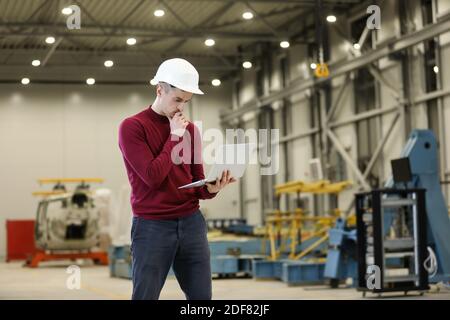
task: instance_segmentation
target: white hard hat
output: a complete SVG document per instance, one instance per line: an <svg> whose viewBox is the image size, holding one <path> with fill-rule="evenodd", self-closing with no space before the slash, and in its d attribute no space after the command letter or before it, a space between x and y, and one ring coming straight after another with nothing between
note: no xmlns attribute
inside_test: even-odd
<svg viewBox="0 0 450 320"><path fill-rule="evenodd" d="M198 88L199 76L197 71L193 65L187 61L183 59L179 58L175 58L166 60L159 66L156 74L153 79L153 81L158 82L165 82L184 91L189 92L196 94L205 94Z"/></svg>

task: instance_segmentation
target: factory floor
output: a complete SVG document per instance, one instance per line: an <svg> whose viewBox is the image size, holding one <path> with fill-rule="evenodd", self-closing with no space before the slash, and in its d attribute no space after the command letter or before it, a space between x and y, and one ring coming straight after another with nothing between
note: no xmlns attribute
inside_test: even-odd
<svg viewBox="0 0 450 320"><path fill-rule="evenodd" d="M0 299L125 299L129 299L132 287L131 281L126 279L111 278L107 266L81 265L81 288L77 290L69 290L66 286L66 281L70 275L66 272L67 265L62 262L49 262L43 263L37 269L23 268L21 262L14 262L8 263L0 262ZM228 299L236 300L245 299L361 299L361 294L352 288L331 289L324 286L314 286L290 287L280 281L244 279L214 279L213 284L213 299ZM408 296L399 295L391 297L387 296L384 298L407 299L450 299L450 290L444 287L439 290L434 286L431 291L422 296L412 293ZM185 299L175 278L169 277L161 293L161 299ZM373 299L377 296L368 296Z"/></svg>

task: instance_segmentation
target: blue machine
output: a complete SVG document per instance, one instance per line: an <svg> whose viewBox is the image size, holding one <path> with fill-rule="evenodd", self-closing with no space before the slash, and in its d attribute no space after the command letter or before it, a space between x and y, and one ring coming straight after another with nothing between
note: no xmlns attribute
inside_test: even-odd
<svg viewBox="0 0 450 320"><path fill-rule="evenodd" d="M429 282L449 281L450 277L450 221L444 196L441 189L438 160L437 142L432 131L428 130L413 130L401 154L400 158L408 158L411 170L412 177L411 181L405 184L395 184L393 178L389 179L386 184L385 188L422 188L426 190L427 232L427 244L436 254L438 268L436 275L429 279ZM329 247L324 275L331 280L332 286L336 286L338 282L346 277L356 277L356 264L351 254L355 251L351 244L356 241L356 230L348 230L343 220L338 220L335 227L329 231ZM384 225L390 226L392 215L385 215Z"/></svg>
<svg viewBox="0 0 450 320"><path fill-rule="evenodd" d="M408 158L411 170L412 180L405 185L396 184L394 188L421 188L426 189L427 235L427 244L436 254L438 270L435 276L429 279L431 282L448 281L450 278L450 221L444 196L441 189L440 180L438 158L437 141L432 131L428 130L413 130L401 154L401 158ZM392 178L385 184L388 189L394 187L394 182ZM385 225L390 225L386 222Z"/></svg>
<svg viewBox="0 0 450 320"><path fill-rule="evenodd" d="M300 260L295 260L289 259L287 253L284 253L279 260L253 259L252 264L252 275L254 279L277 279L282 281L289 285L297 285L318 283L322 283L324 279L325 262L312 261L304 258ZM297 251L303 251L317 241L320 237L314 237L303 242L297 246ZM326 242L323 242L312 252L313 254L320 253L327 246ZM266 255L271 254L268 250ZM265 247L269 248L269 244ZM289 242L287 246L289 248Z"/></svg>
<svg viewBox="0 0 450 320"><path fill-rule="evenodd" d="M332 287L337 287L340 281L349 278L356 279L357 274L356 251L356 229L347 227L345 219L337 219L335 227L329 231L329 245L324 273L324 277L330 279L330 283Z"/></svg>

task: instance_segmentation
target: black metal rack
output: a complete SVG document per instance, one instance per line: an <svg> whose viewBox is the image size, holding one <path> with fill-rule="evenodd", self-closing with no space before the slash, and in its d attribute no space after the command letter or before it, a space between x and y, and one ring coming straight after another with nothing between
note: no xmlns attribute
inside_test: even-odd
<svg viewBox="0 0 450 320"><path fill-rule="evenodd" d="M369 192L356 194L357 243L358 261L358 291L362 291L364 297L367 292L378 293L400 291L406 292L410 291L425 291L429 289L428 282L428 274L424 266L427 251L426 244L426 221L425 189L381 189ZM368 266L378 267L379 275L379 286L375 288L368 287Z"/></svg>

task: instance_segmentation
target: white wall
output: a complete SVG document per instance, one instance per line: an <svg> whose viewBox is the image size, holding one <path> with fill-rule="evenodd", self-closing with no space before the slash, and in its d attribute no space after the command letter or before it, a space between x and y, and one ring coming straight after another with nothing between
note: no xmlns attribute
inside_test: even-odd
<svg viewBox="0 0 450 320"><path fill-rule="evenodd" d="M96 85L92 87L82 86L44 85L33 84L26 86L13 84L0 86L0 175L1 179L0 190L0 256L5 255L5 219L33 219L38 201L30 193L41 188L35 179L47 177L101 177L105 179L103 187L110 188L116 193L122 185L128 183L122 158L117 143L118 126L121 120L146 108L154 100L154 87L108 86ZM218 127L219 109L230 107L230 88L225 84L219 88L204 88L207 93L204 97L195 97L189 107L193 109L192 120L204 120L204 127ZM237 206L235 196L231 187L215 199L203 202L202 206L209 216L223 216L234 211Z"/></svg>

